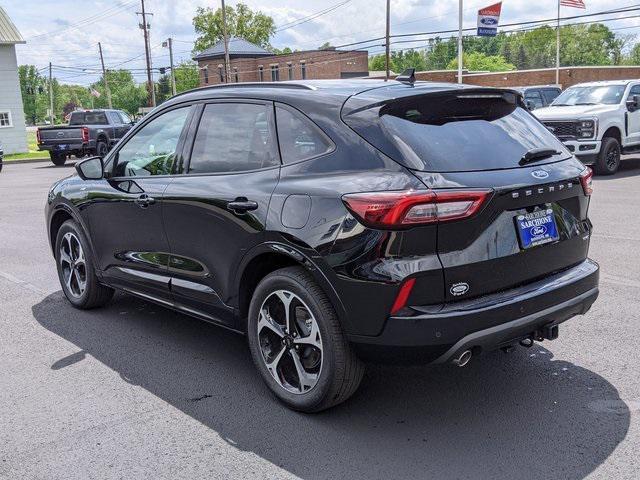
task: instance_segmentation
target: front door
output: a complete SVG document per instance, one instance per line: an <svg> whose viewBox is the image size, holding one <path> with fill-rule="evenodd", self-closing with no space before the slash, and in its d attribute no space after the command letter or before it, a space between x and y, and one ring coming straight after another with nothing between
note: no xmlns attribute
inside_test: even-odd
<svg viewBox="0 0 640 480"><path fill-rule="evenodd" d="M627 141L624 146L640 144L640 109L628 109L626 113L627 117ZM640 95L640 84L631 87L627 100L632 100L634 95Z"/></svg>
<svg viewBox="0 0 640 480"><path fill-rule="evenodd" d="M173 298L178 305L211 320L234 326L235 315L231 306L235 293L228 286L244 253L263 239L270 198L279 178L279 159L273 122L273 105L269 102L232 101L206 104L202 109L201 118L194 135L191 153L183 175L177 176L165 191L163 213L166 233L171 250L169 269Z"/></svg>
<svg viewBox="0 0 640 480"><path fill-rule="evenodd" d="M115 286L160 300L170 301L168 269L169 248L163 226L162 211L162 196L172 179L171 172L178 152L184 139L185 126L190 115L191 107L181 107L161 114L145 122L129 140L110 155L106 167L108 178L99 182L98 186L92 191L90 201L83 213L88 217L97 263L107 282Z"/></svg>

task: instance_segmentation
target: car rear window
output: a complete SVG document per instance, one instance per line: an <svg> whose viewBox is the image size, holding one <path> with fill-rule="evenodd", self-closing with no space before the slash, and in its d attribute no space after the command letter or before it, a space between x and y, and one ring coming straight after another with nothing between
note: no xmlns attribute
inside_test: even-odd
<svg viewBox="0 0 640 480"><path fill-rule="evenodd" d="M104 125L108 124L107 118L104 112L75 112L72 113L69 121L69 125Z"/></svg>
<svg viewBox="0 0 640 480"><path fill-rule="evenodd" d="M426 94L395 99L373 105L369 108L360 108L344 116L345 122L370 143L398 162L411 169L436 172L489 170L520 167L518 163L525 153L535 148L552 148L569 155L560 141L526 110L520 106L516 94L508 92L487 93L454 91ZM556 161L562 157L555 156L536 164L542 164Z"/></svg>

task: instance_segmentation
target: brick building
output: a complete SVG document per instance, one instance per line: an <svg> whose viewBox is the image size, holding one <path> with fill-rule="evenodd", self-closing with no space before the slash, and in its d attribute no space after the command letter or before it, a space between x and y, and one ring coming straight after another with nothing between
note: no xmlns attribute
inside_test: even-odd
<svg viewBox="0 0 640 480"><path fill-rule="evenodd" d="M239 37L229 37L230 82L249 82L315 79L336 79L368 76L368 55L366 51L343 50L309 50L277 55ZM194 57L199 66L201 86L225 83L224 52L224 45L221 41Z"/></svg>

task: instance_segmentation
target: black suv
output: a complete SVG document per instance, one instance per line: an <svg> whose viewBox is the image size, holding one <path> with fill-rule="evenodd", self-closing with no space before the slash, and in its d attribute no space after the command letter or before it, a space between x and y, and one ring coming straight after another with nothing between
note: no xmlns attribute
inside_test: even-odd
<svg viewBox="0 0 640 480"><path fill-rule="evenodd" d="M514 91L441 84L356 80L223 85L180 94L149 114L104 158L90 158L76 165L78 175L56 183L49 192L46 221L63 291L74 307L91 308L105 304L117 289L246 334L255 365L271 390L291 408L316 412L345 400L357 389L363 374L363 360L466 364L472 356L492 349L557 337L558 324L589 309L598 294L598 265L587 257L592 225L587 217L592 175L525 107L521 95Z"/></svg>

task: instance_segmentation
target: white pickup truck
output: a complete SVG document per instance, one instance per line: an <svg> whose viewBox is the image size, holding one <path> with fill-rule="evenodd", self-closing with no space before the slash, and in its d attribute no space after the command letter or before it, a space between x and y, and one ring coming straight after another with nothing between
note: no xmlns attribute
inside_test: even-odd
<svg viewBox="0 0 640 480"><path fill-rule="evenodd" d="M619 80L617 81L605 81L577 84L567 89L554 100L549 107L537 109L532 113L551 131L584 163L593 165L597 173L607 175L614 174L619 168L622 153L629 153L640 150L640 80Z"/></svg>

